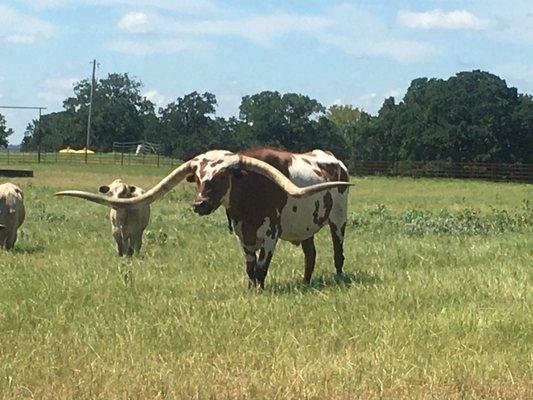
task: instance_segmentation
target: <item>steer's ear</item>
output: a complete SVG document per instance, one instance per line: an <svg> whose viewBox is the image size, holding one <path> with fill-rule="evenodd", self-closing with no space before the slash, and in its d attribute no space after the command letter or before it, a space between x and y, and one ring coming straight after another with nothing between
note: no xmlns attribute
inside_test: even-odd
<svg viewBox="0 0 533 400"><path fill-rule="evenodd" d="M110 189L109 186L105 185L99 187L99 192L101 193L105 193L109 192Z"/></svg>
<svg viewBox="0 0 533 400"><path fill-rule="evenodd" d="M193 173L190 174L186 176L186 181L191 183L195 182L195 174Z"/></svg>

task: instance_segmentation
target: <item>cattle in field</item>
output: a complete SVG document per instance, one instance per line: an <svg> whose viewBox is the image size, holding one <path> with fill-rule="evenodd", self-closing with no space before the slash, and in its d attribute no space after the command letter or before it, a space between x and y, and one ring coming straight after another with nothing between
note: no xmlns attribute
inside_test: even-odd
<svg viewBox="0 0 533 400"><path fill-rule="evenodd" d="M0 185L0 246L10 250L14 245L17 239L17 233L25 218L25 210L23 194L19 187L11 183L5 183Z"/></svg>
<svg viewBox="0 0 533 400"><path fill-rule="evenodd" d="M142 235L149 222L150 216L150 204L144 204L137 207L129 208L112 208L109 215L111 226L112 234L116 242L119 256L127 255L130 256L140 251L142 244ZM100 186L98 191L111 199L128 199L137 197L145 193L143 189L136 186L126 184L120 179L116 179L109 185ZM75 197L85 198L83 192Z"/></svg>
<svg viewBox="0 0 533 400"><path fill-rule="evenodd" d="M328 225L332 236L336 274L342 274L344 260L343 245L347 216L348 185L350 186L347 170L343 163L328 152L317 150L300 154L287 152L269 148L256 148L237 153L221 150L213 150L199 155L177 168L155 186L142 195L131 199L114 199L85 193L87 199L119 209L133 207L151 203L161 197L183 179L197 184L197 190L193 208L198 215L208 215L220 206L225 207L230 224L240 241L246 262L246 270L251 283L262 288L264 283L275 247L280 238L302 246L305 259L304 281L310 282L315 264L316 253L313 237L323 226ZM76 191L64 191L58 195L72 195Z"/></svg>

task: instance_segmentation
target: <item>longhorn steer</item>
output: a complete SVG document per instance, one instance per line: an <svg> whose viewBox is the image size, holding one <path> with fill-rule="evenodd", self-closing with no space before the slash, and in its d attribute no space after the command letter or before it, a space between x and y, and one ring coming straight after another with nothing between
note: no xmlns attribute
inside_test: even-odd
<svg viewBox="0 0 533 400"><path fill-rule="evenodd" d="M83 192L67 191L56 194L83 197L88 200L118 208L136 207L150 203L161 197L186 176L188 182L197 182L197 191L193 207L194 211L200 215L210 214L221 205L225 207L232 227L239 238L245 255L247 273L252 284L264 287L264 282L277 241L283 239L302 246L305 257L304 281L309 282L314 268L316 254L313 237L324 225L328 224L331 230L337 274L342 274L343 262L343 243L347 217L348 175L346 167L330 153L319 150L298 154L267 148L257 148L238 153L221 150L213 150L200 155L178 167L159 183L143 195L130 199L112 199Z"/></svg>
<svg viewBox="0 0 533 400"><path fill-rule="evenodd" d="M17 239L17 233L18 229L22 224L25 218L25 210L22 191L19 187L11 183L0 184L0 247L4 247L7 249L11 249L14 245Z"/></svg>

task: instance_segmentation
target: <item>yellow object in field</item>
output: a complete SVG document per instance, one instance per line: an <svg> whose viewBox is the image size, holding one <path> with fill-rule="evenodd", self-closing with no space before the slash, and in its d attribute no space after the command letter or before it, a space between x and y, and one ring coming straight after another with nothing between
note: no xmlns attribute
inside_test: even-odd
<svg viewBox="0 0 533 400"><path fill-rule="evenodd" d="M81 148L83 149L73 151L78 154L85 154L86 151L87 153L88 154L94 154L94 151L93 151L89 149Z"/></svg>
<svg viewBox="0 0 533 400"><path fill-rule="evenodd" d="M68 153L73 154L71 153L78 154L85 154L86 151L85 148L83 148L79 150L72 149L70 146L67 146L67 148L59 150L59 153L64 153L62 154ZM87 150L87 154L94 154L94 151L93 151L89 149Z"/></svg>

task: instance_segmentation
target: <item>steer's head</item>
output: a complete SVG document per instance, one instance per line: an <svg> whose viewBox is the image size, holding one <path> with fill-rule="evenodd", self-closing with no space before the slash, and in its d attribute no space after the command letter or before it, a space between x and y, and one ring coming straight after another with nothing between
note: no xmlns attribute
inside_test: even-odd
<svg viewBox="0 0 533 400"><path fill-rule="evenodd" d="M131 198L136 190L135 186L128 185L120 179L115 179L112 183L108 185L104 185L99 187L99 192L111 197L118 198Z"/></svg>
<svg viewBox="0 0 533 400"><path fill-rule="evenodd" d="M186 178L187 181L196 183L197 189L193 205L193 210L200 215L205 215L209 214L215 210L222 204L228 201L231 187L230 176L235 170L235 166L238 165L238 155L224 150L214 150L202 154L191 160L191 171Z"/></svg>

